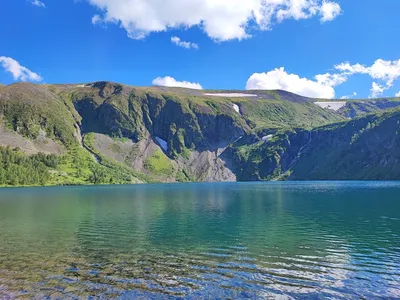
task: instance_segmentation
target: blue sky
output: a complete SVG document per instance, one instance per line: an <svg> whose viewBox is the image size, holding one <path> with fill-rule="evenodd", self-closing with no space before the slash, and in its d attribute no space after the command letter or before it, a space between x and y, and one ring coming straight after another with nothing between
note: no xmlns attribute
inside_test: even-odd
<svg viewBox="0 0 400 300"><path fill-rule="evenodd" d="M177 85L208 89L268 89L281 88L307 96L331 98L350 97L360 98L386 96L393 96L400 92L400 27L398 20L400 0L388 0L380 2L373 0L354 1L334 0L187 0L58 0L14 0L3 3L0 15L0 83L9 84L20 80L47 83L80 83L106 80L139 86L148 86L153 84Z"/></svg>

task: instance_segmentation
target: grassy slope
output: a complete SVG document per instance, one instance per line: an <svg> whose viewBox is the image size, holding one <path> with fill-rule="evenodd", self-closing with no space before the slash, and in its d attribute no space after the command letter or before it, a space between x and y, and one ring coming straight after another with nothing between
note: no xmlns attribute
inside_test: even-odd
<svg viewBox="0 0 400 300"><path fill-rule="evenodd" d="M26 83L19 83L0 88L0 113L7 127L27 137L34 138L38 136L40 128L44 130L48 137L58 141L67 146L75 143L75 139L74 134L75 130L73 125L74 121L70 113L64 104L63 100L51 92L43 86Z"/></svg>
<svg viewBox="0 0 400 300"><path fill-rule="evenodd" d="M175 124L177 128L188 129L183 127L192 127L194 133L204 138L205 125L198 119L204 116L210 117L225 116L230 119L239 127L248 132L254 130L300 127L312 128L313 127L344 120L342 116L334 112L320 108L307 98L279 91L261 91L260 97L255 98L229 98L204 96L203 94L210 91L199 92L195 95L184 89L179 89L135 88L109 83L99 83L93 88L59 87L61 96L69 101L73 102L84 118L86 117L89 124L85 127L85 120L83 124L84 130L109 134L117 134L121 133L137 139L143 136L146 129L150 131L160 131L159 124L170 126ZM242 116L233 110L233 104L237 104L240 108ZM167 139L168 132L155 132ZM116 120L106 117L105 112L113 116Z"/></svg>
<svg viewBox="0 0 400 300"><path fill-rule="evenodd" d="M346 106L339 110L339 113L348 118L353 118L372 113L392 108L400 107L400 98L389 98L387 99L379 99L357 100L352 100L348 101Z"/></svg>
<svg viewBox="0 0 400 300"><path fill-rule="evenodd" d="M306 136L306 132L316 127L343 121L349 115L348 111L338 113L321 108L313 103L314 100L281 91L248 91L248 93L257 93L257 98L224 98L204 96L207 91L198 91L176 88L135 88L111 83L99 82L90 87L79 87L75 85L37 85L22 83L0 87L0 114L8 127L29 138L35 138L41 128L48 136L66 147L66 151L56 168L49 168L51 175L45 184L71 184L153 182L154 178L138 173L127 167L100 155L90 142L90 135L86 135L84 143L99 159L100 163L96 162L90 153L80 146L78 139L79 135L74 126L80 126L83 132L95 132L107 134L114 137L127 138L137 141L149 136L158 136L167 141L169 148L168 157L161 153L156 153L146 161L146 165L156 175L169 176L172 159L180 155L186 156L193 149L208 149L214 145L223 142L231 143L239 137L245 134L247 144L230 149L239 165L239 179L271 179L281 175L284 169L280 166L293 159ZM356 114L384 109L386 105L397 104L399 99L392 99L382 107L381 102L361 102L351 101L350 109L357 105ZM267 143L254 143L258 138L271 133L276 136ZM306 168L299 165L298 171L292 173L292 178L301 178L305 175L299 171ZM240 107L240 114L233 109L234 103ZM289 152L284 149L292 148Z"/></svg>
<svg viewBox="0 0 400 300"><path fill-rule="evenodd" d="M342 179L346 180L357 179L400 179L400 109L395 109L390 111L374 114L342 124L329 126L316 130L312 141L307 147L297 164L294 165L291 172L290 179Z"/></svg>
<svg viewBox="0 0 400 300"><path fill-rule="evenodd" d="M71 86L53 86L58 94L64 99L69 107L75 107L79 113L83 131L101 133L114 137L128 137L136 142L149 135L160 137L168 142L169 155L172 159L178 156L188 156L189 151L195 149L207 149L213 145L225 142L232 142L243 135L254 136L262 136L272 131L301 127L307 128L345 120L335 112L323 109L313 103L311 99L280 91L261 91L256 99L252 98L232 98L203 96L203 92L174 88L170 89L148 88L134 88L112 83L98 82L92 88ZM171 160L161 152L146 160L145 166L154 175L171 177ZM240 114L233 109L234 103L240 107ZM174 174L179 181L184 177L179 174Z"/></svg>
<svg viewBox="0 0 400 300"><path fill-rule="evenodd" d="M42 185L53 185L122 183L142 182L141 174L136 174L131 170L128 172L121 170L121 167L116 164L100 164L95 161L88 151L80 146L77 132L74 126L75 122L80 118L73 106L68 106L68 102L55 93L57 91L55 86L35 85L24 82L0 88L0 116L7 127L15 131L28 138L36 138L40 129L44 130L48 137L65 146L67 150L60 158L56 168L46 168L51 175L47 180L36 183Z"/></svg>
<svg viewBox="0 0 400 300"><path fill-rule="evenodd" d="M393 108L400 107L400 97L394 97L392 98L385 98L363 99L340 99L336 100L328 99L313 99L313 101L324 102L328 102L337 101L346 102L346 105L336 112L348 119L351 118L361 117L361 116L386 110Z"/></svg>
<svg viewBox="0 0 400 300"><path fill-rule="evenodd" d="M400 109L394 109L369 115L349 121L316 128L310 131L302 129L298 129L279 133L267 142L261 142L251 145L246 145L233 148L233 154L240 167L238 171L239 180L266 180L279 179L302 180L334 180L379 179L400 179Z"/></svg>
<svg viewBox="0 0 400 300"><path fill-rule="evenodd" d="M277 92L271 92L269 99L250 99L234 100L240 107L243 115L257 132L267 129L272 129L307 128L311 128L330 123L342 121L344 120L341 116L332 111L324 109L316 105L311 101L291 101L282 96Z"/></svg>
<svg viewBox="0 0 400 300"><path fill-rule="evenodd" d="M85 146L95 155L99 162L100 166L98 168L102 168L106 173L100 175L105 177L102 181L113 183L124 183L145 182L150 183L158 181L151 176L137 172L125 165L121 164L102 155L94 146L94 135L91 133L85 135L83 141ZM99 169L99 174L103 170Z"/></svg>

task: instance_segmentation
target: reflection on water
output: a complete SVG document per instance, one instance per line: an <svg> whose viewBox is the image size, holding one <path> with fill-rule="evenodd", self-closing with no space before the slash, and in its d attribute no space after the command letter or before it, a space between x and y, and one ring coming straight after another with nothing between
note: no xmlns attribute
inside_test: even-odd
<svg viewBox="0 0 400 300"><path fill-rule="evenodd" d="M280 295L285 298L304 296L319 296L325 298L400 297L400 184L394 183L256 183L167 185L17 189L0 189L0 298L39 297L61 298L93 296L131 298L141 296L148 298L202 298L217 297L254 298Z"/></svg>

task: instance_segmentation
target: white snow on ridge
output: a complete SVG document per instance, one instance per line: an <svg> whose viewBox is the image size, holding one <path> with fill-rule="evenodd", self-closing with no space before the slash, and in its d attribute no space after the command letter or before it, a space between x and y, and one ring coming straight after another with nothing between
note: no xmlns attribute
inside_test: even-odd
<svg viewBox="0 0 400 300"><path fill-rule="evenodd" d="M257 95L255 94L236 93L206 93L203 95L207 96L224 97L257 97Z"/></svg>
<svg viewBox="0 0 400 300"><path fill-rule="evenodd" d="M323 108L330 109L336 111L345 106L348 103L345 101L334 101L332 102L313 102L317 105Z"/></svg>
<svg viewBox="0 0 400 300"><path fill-rule="evenodd" d="M159 144L164 151L168 151L168 143L162 139L158 137L156 137L156 139Z"/></svg>
<svg viewBox="0 0 400 300"><path fill-rule="evenodd" d="M240 112L240 109L238 105L237 104L233 104L233 108L238 114L242 114Z"/></svg>
<svg viewBox="0 0 400 300"><path fill-rule="evenodd" d="M244 137L242 136L241 136L232 143L235 143Z"/></svg>

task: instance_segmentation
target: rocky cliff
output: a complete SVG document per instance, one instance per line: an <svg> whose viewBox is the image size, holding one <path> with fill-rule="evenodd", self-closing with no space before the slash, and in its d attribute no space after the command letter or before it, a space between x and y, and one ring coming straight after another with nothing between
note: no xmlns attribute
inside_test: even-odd
<svg viewBox="0 0 400 300"><path fill-rule="evenodd" d="M2 124L0 132L0 146L18 147L26 156L41 152L59 156L59 165L48 170L52 174L47 184L129 183L134 182L215 181L299 179L376 179L397 178L397 174L391 166L397 164L397 111L379 112L399 106L398 99L347 102L345 106L338 110L325 109L315 104L316 100L281 91L204 91L159 87L138 88L109 82L97 82L89 84L69 85L37 85L22 83L0 87L0 113ZM364 154L354 159L351 153Z"/></svg>

